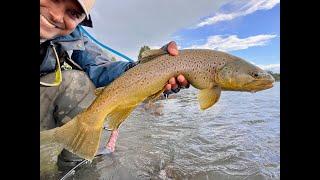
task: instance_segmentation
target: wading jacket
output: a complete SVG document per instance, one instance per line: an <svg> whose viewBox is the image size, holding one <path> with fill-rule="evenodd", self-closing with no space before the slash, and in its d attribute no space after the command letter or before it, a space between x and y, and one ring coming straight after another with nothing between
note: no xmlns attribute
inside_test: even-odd
<svg viewBox="0 0 320 180"><path fill-rule="evenodd" d="M79 27L77 27L74 32L69 35L65 36L61 36L51 40L49 40L40 44L40 77L44 75L55 71L56 67L56 60L54 52L50 45L51 42L56 50L60 60L61 66L65 60L70 58L75 63L73 64L68 61L66 62L76 69L80 69L86 72L96 87L101 87L106 85L110 83L124 72L135 65L135 63L122 61L111 61L109 57L102 50L99 46L95 44L86 36L80 31ZM82 68L76 68L75 64L81 67Z"/></svg>

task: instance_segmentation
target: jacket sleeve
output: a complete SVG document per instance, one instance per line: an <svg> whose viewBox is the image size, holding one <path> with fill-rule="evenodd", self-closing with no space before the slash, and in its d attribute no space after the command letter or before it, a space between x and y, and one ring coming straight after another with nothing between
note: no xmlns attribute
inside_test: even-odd
<svg viewBox="0 0 320 180"><path fill-rule="evenodd" d="M84 40L85 50L83 51L79 50L75 50L72 54L72 59L83 68L93 82L97 88L99 87L106 86L123 73L130 68L136 64L134 62L116 61L111 61L106 54L100 47L92 42L85 36L83 36Z"/></svg>

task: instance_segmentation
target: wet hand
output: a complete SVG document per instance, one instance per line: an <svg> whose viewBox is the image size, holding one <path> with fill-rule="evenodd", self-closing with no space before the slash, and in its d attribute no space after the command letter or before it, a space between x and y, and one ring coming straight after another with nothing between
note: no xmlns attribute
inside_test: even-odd
<svg viewBox="0 0 320 180"><path fill-rule="evenodd" d="M180 76L170 78L168 82L165 87L165 92L167 93L171 91L175 93L179 92L181 88L189 88L189 84L190 85L183 75L178 75ZM169 94L171 94L170 92Z"/></svg>
<svg viewBox="0 0 320 180"><path fill-rule="evenodd" d="M176 77L174 77L170 78L168 82L165 87L165 91L164 92L165 96L167 96L172 93L176 93L180 91L181 88L189 88L190 84L189 83L185 78L184 76L180 74ZM175 56L179 54L179 52L176 43L173 41L169 42L169 43L162 47L162 49L167 50L170 55Z"/></svg>

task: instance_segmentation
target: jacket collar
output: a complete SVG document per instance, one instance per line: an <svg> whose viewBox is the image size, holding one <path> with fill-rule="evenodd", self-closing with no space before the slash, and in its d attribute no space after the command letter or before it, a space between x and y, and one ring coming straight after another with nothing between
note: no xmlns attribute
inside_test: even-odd
<svg viewBox="0 0 320 180"><path fill-rule="evenodd" d="M51 40L52 43L61 45L62 49L67 50L65 51L72 50L85 50L84 45L83 34L80 29L79 26L77 26L74 31L70 34L69 35L56 37L55 39Z"/></svg>

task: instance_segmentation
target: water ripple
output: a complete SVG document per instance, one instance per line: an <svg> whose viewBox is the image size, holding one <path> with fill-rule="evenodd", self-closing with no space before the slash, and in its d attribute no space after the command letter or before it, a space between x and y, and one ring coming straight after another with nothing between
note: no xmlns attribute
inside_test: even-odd
<svg viewBox="0 0 320 180"><path fill-rule="evenodd" d="M280 102L279 97L280 82L272 88L255 94L239 92L223 92L219 101L216 105L205 111L200 111L196 96L198 92L192 88L180 91L176 96L176 98L158 101L152 108L141 105L134 111L121 127L120 134L115 153L94 160L90 167L81 169L76 175L77 179L84 179L93 177L89 179L280 179ZM109 133L105 132L103 137L107 139Z"/></svg>

